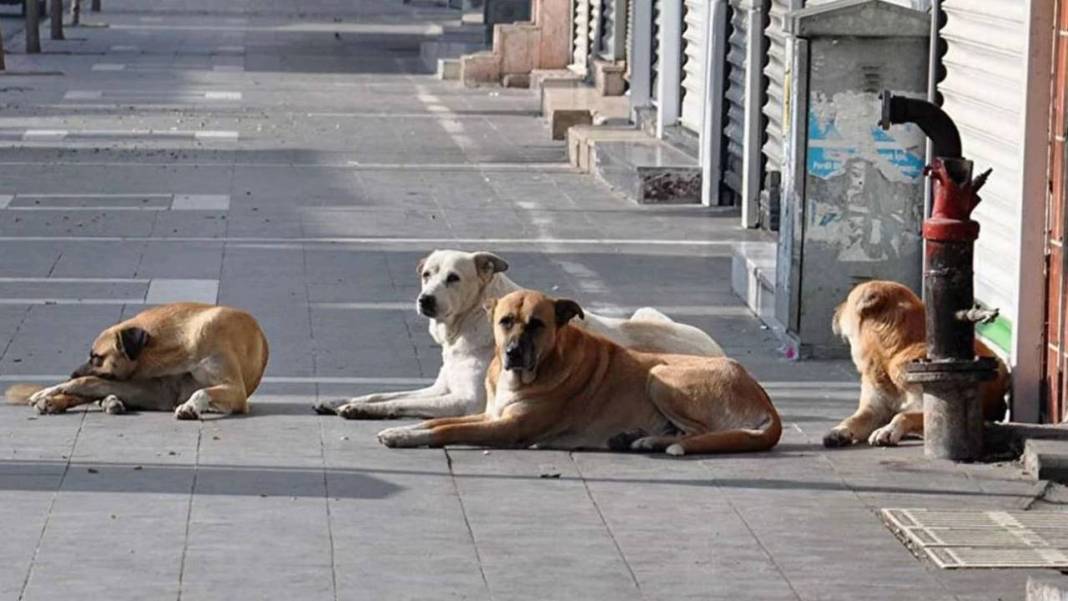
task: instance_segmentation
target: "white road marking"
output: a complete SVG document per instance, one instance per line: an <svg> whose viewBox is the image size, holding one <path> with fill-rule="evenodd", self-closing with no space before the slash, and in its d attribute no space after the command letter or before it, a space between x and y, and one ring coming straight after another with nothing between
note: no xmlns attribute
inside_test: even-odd
<svg viewBox="0 0 1068 601"><path fill-rule="evenodd" d="M242 92L232 91L209 91L204 93L204 98L210 100L242 100Z"/></svg>
<svg viewBox="0 0 1068 601"><path fill-rule="evenodd" d="M139 47L134 45L114 45L109 49L114 52L137 52L139 49Z"/></svg>
<svg viewBox="0 0 1068 601"><path fill-rule="evenodd" d="M332 376L265 376L261 382L271 384L341 384L364 385L409 386L424 386L433 383L434 379L418 377L376 377L344 376L340 377ZM1 374L0 382L44 382L65 381L69 379L69 375L55 374ZM276 396L267 394L263 396Z"/></svg>
<svg viewBox="0 0 1068 601"><path fill-rule="evenodd" d="M0 242L21 242L34 241L47 242L57 240L76 242L209 242L224 244L316 244L339 245L347 244L358 245L417 245L421 247L438 244L483 246L488 245L520 245L536 247L558 245L603 247L651 246L660 247L729 248L737 242L728 240L676 240L654 239L573 239L555 238L551 239L525 238L415 238L367 237L282 238L230 237L202 237L182 236L168 237L134 236L126 237L112 236L0 236Z"/></svg>
<svg viewBox="0 0 1068 601"><path fill-rule="evenodd" d="M39 297L37 298L0 298L0 305L134 305L145 304L144 299L138 298L112 298L102 299L86 298L82 299L78 298L59 298Z"/></svg>
<svg viewBox="0 0 1068 601"><path fill-rule="evenodd" d="M229 210L230 195L149 193L143 194L113 193L76 193L44 194L24 193L13 195L0 195L0 210L27 211L138 211L197 210L224 211ZM143 201L155 200L156 204L118 204L113 201L124 199L139 199ZM49 201L64 199L84 199L82 206L73 206ZM23 202L33 200L35 204L19 204L12 206L14 201Z"/></svg>
<svg viewBox="0 0 1068 601"><path fill-rule="evenodd" d="M219 284L218 280L210 279L171 279L157 278L150 281L147 293L144 302L148 304L160 304L176 302L199 302L209 304L217 304Z"/></svg>
<svg viewBox="0 0 1068 601"><path fill-rule="evenodd" d="M217 91L195 92L183 91L160 93L136 90L108 90L106 99L123 100L169 100L185 102L194 101L199 99L212 100L241 100L243 96L242 92L221 90ZM100 100L105 98L104 90L69 90L64 95L64 100ZM153 106L151 105L133 105L137 106ZM123 106L130 103L122 102Z"/></svg>
<svg viewBox="0 0 1068 601"><path fill-rule="evenodd" d="M679 305L671 306L657 305L656 309L670 316L678 315L712 317L747 317L752 316L752 312L744 306L723 306ZM361 311L415 311L415 304L414 299L410 301L390 302L319 302L307 303L312 309L332 310ZM589 311L608 316L629 316L642 307L638 306L622 306L591 303L586 307Z"/></svg>
<svg viewBox="0 0 1068 601"><path fill-rule="evenodd" d="M110 30L157 30L176 31L180 30L197 31L301 32L352 33L387 34L438 36L444 32L443 26L436 24L381 24L359 23L288 23L283 25L269 26L228 25L206 25L202 24L188 25L169 24L163 25L131 24L114 23L109 25Z"/></svg>
<svg viewBox="0 0 1068 601"><path fill-rule="evenodd" d="M103 92L99 90L72 90L64 93L64 100L80 100L99 99L103 97Z"/></svg>
<svg viewBox="0 0 1068 601"><path fill-rule="evenodd" d="M353 161L335 163L265 162L234 162L212 161L183 163L182 167L195 168L204 168L217 167L280 168L346 169L356 171L407 171L414 170L468 172L558 172L579 175L578 171L566 163L509 163L505 162L473 163L377 163ZM49 160L49 166L76 165L80 167L128 167L141 166L160 167L158 162L79 161ZM28 166L39 167L41 163L32 161L0 161L0 166Z"/></svg>
<svg viewBox="0 0 1068 601"><path fill-rule="evenodd" d="M126 69L126 64L102 63L97 63L92 65L91 70L94 71L122 71Z"/></svg>
<svg viewBox="0 0 1068 601"><path fill-rule="evenodd" d="M103 278L81 277L0 277L0 283L141 283L146 284L151 281L147 278Z"/></svg>
<svg viewBox="0 0 1068 601"><path fill-rule="evenodd" d="M228 211L230 207L230 195L196 195L182 194L180 195L175 195L171 207L172 210L197 210Z"/></svg>
<svg viewBox="0 0 1068 601"><path fill-rule="evenodd" d="M21 141L55 141L70 138L143 138L147 137L205 139L227 141L233 141L239 139L239 132L230 130L166 130L144 129L114 130L48 130L28 129L21 135Z"/></svg>
<svg viewBox="0 0 1068 601"><path fill-rule="evenodd" d="M235 131L211 130L203 130L194 132L194 137L197 139L206 139L230 141L236 141L239 137L239 132Z"/></svg>
<svg viewBox="0 0 1068 601"><path fill-rule="evenodd" d="M28 129L23 134L21 139L24 141L57 141L65 139L69 133L67 130L38 130Z"/></svg>

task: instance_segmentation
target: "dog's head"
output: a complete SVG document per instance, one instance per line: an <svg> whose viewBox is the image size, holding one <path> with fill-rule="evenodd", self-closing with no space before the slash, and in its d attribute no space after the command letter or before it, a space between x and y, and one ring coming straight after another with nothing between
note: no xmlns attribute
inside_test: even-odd
<svg viewBox="0 0 1068 601"><path fill-rule="evenodd" d="M127 323L114 326L103 331L92 344L88 360L71 374L72 378L91 376L114 380L124 380L129 378L136 368L143 351L150 343L152 339L147 331Z"/></svg>
<svg viewBox="0 0 1068 601"><path fill-rule="evenodd" d="M485 307L493 323L496 352L504 370L514 372L524 384L533 381L539 365L556 346L558 333L574 317L584 318L583 310L575 301L563 299L553 299L539 292L527 290L518 290L498 300L492 299L488 300Z"/></svg>
<svg viewBox="0 0 1068 601"><path fill-rule="evenodd" d="M450 250L436 250L419 262L418 273L421 280L421 290L416 302L416 309L423 316L441 321L447 321L476 307L481 298L482 291L495 275L508 269L508 263L490 252L478 252L472 253Z"/></svg>
<svg viewBox="0 0 1068 601"><path fill-rule="evenodd" d="M836 308L832 321L832 331L850 344L854 362L860 367L869 345L876 345L889 355L906 345L922 341L925 333L924 307L919 297L906 286L892 281L873 280L859 284L851 290L845 301Z"/></svg>

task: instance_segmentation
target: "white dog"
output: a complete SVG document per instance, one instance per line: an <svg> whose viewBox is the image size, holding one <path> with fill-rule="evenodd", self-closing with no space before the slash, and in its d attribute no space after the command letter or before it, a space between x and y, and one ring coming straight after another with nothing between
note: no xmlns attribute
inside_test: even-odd
<svg viewBox="0 0 1068 601"><path fill-rule="evenodd" d="M337 414L350 419L375 419L409 417L435 418L477 414L484 410L486 402L485 375L494 353L493 330L484 308L485 300L502 297L521 288L502 273L509 267L503 259L489 252L470 253L451 250L436 250L419 262L418 271L423 286L415 304L417 311L430 319L429 333L442 348L443 364L435 382L427 388L409 391L370 394L341 402L316 404L315 411L325 414ZM642 351L710 356L723 356L723 351L713 339L695 327L675 322L655 309L642 307L628 319L605 317L586 312L584 319L572 322L628 348Z"/></svg>

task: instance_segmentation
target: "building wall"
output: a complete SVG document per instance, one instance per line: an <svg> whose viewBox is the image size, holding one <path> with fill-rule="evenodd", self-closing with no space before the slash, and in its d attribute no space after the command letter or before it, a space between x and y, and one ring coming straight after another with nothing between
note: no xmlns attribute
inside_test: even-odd
<svg viewBox="0 0 1068 601"><path fill-rule="evenodd" d="M1056 34L1054 38L1054 71L1052 91L1049 164L1050 194L1047 210L1047 238L1048 266L1046 318L1047 327L1045 385L1047 421L1064 421L1068 416L1066 365L1068 365L1068 321L1065 317L1066 305L1064 297L1066 289L1065 272L1065 235L1066 201L1066 136L1068 125L1066 102L1068 83L1068 0L1057 0Z"/></svg>

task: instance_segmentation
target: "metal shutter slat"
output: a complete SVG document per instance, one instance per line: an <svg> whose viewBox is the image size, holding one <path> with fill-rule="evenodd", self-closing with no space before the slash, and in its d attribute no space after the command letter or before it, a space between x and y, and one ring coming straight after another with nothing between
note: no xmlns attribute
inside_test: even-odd
<svg viewBox="0 0 1068 601"><path fill-rule="evenodd" d="M982 192L983 201L975 210L974 217L981 225L983 232L975 244L975 295L978 300L1000 309L1003 315L1015 315L1019 256L1018 240L1020 216L1019 194L1022 187L1019 158L1023 148L1022 112L1024 104L1024 58L1026 38L1025 18L1027 3L1022 0L943 0L942 7L946 14L946 23L941 32L948 46L943 61L947 76L938 86L944 100L943 107L955 120L961 133L964 155L975 163L976 173L992 166L994 175Z"/></svg>
<svg viewBox="0 0 1068 601"><path fill-rule="evenodd" d="M728 40L727 56L726 107L725 135L727 139L724 167L724 183L739 197L742 192L744 165L746 125L745 118L745 97L747 50L747 15L737 0L732 3L731 31Z"/></svg>
<svg viewBox="0 0 1068 601"><path fill-rule="evenodd" d="M686 0L683 28L683 53L680 121L684 127L699 132L703 123L705 92L705 58L708 9L708 2L701 0Z"/></svg>
<svg viewBox="0 0 1068 601"><path fill-rule="evenodd" d="M572 56L573 60L573 65L581 71L585 71L588 65L589 49L590 0L574 0L574 12L573 19L574 35Z"/></svg>

